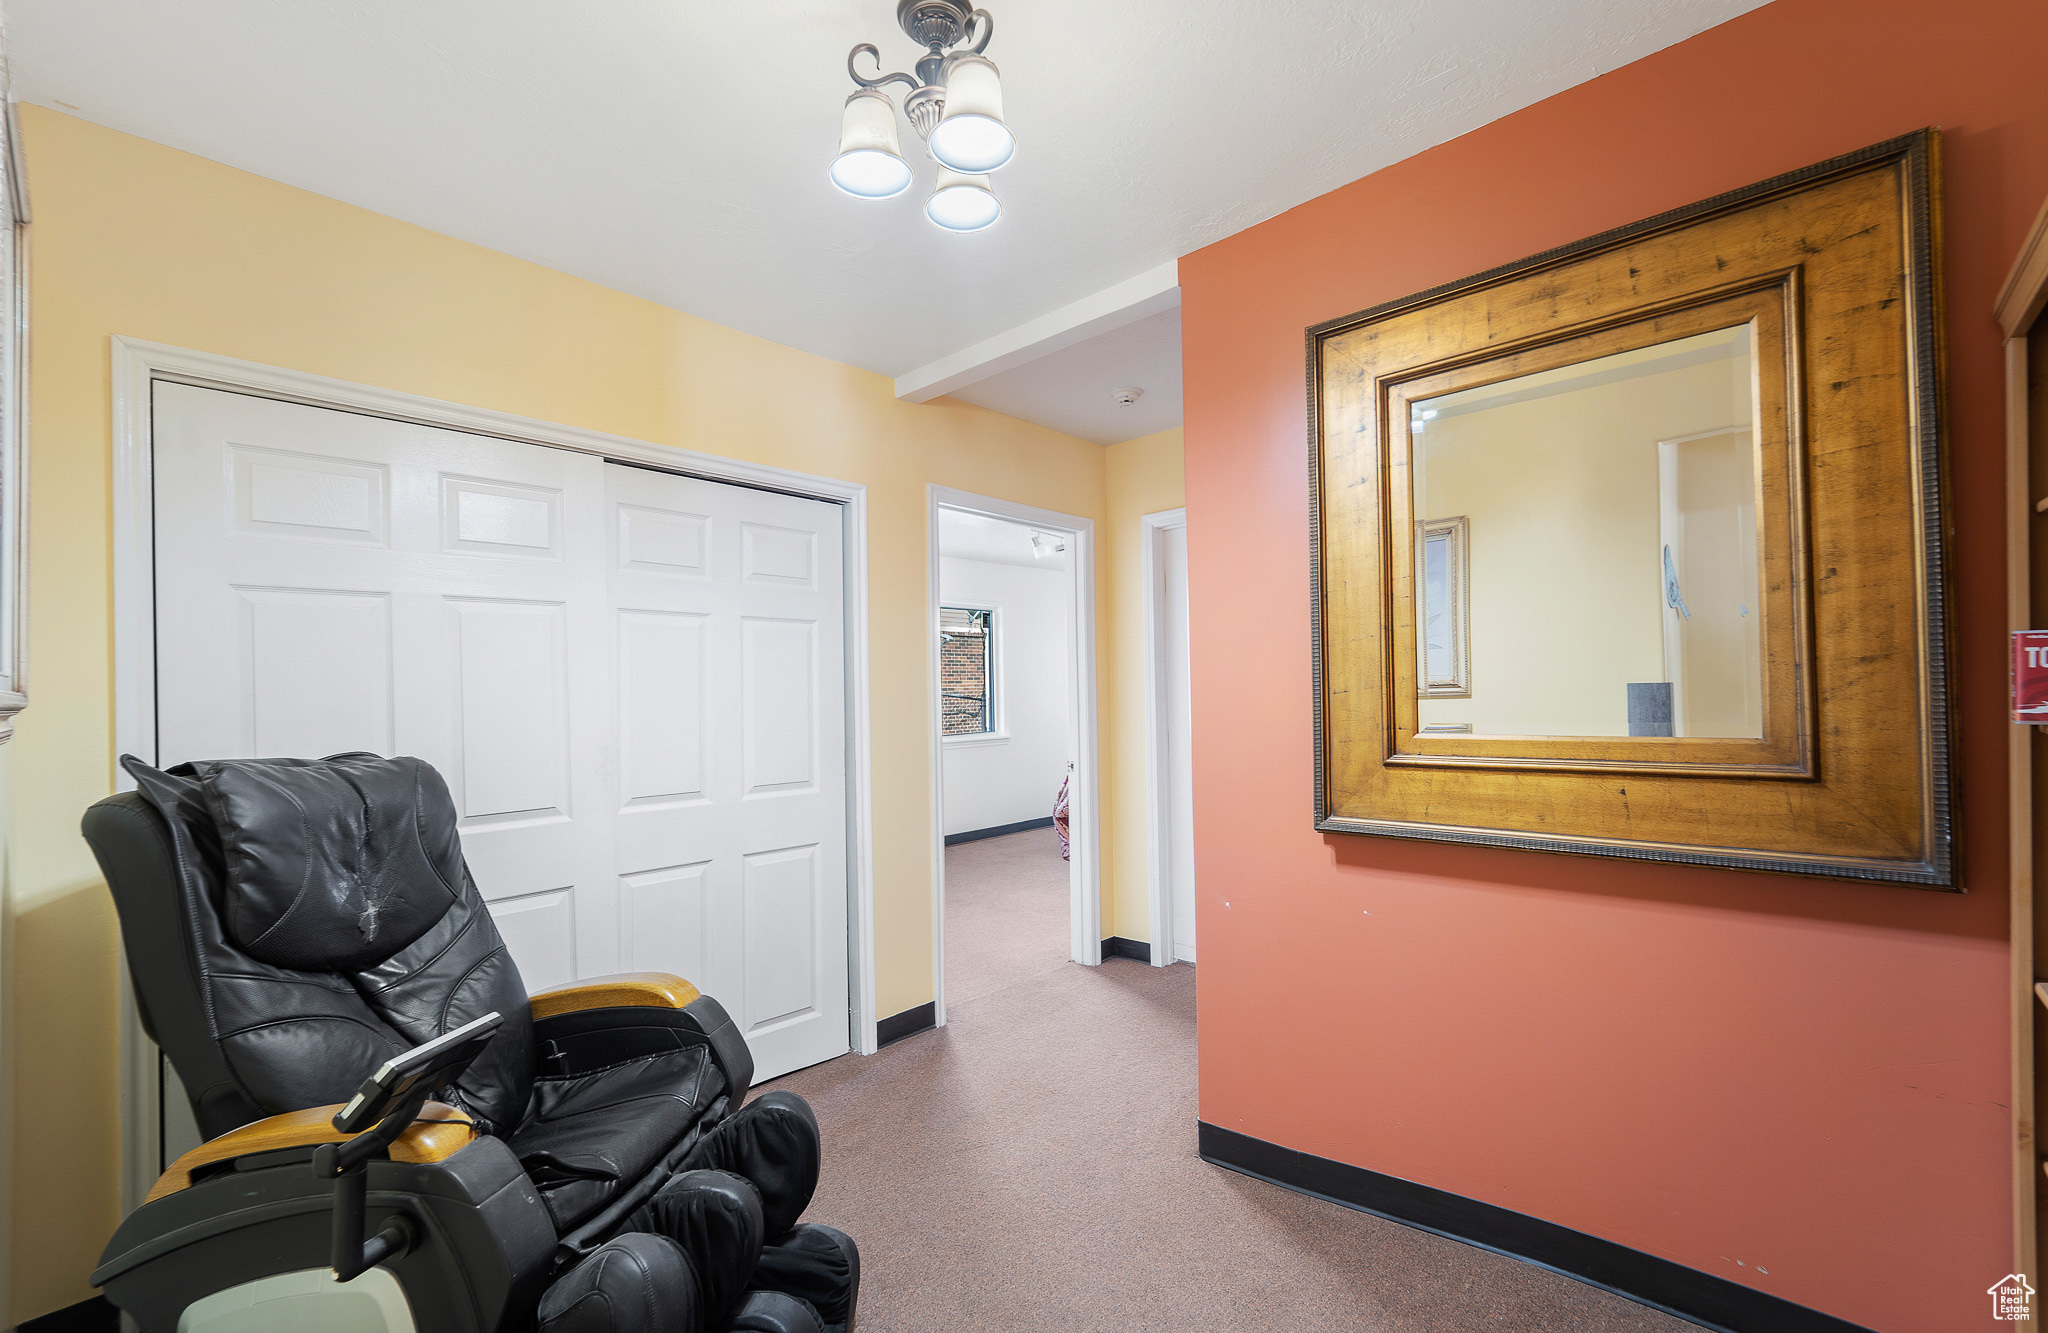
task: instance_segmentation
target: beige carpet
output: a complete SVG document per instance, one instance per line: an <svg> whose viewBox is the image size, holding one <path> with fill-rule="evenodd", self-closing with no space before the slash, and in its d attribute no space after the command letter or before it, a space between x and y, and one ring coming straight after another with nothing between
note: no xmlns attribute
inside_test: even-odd
<svg viewBox="0 0 2048 1333"><path fill-rule="evenodd" d="M1695 1327L1548 1271L1208 1166L1197 1157L1194 970L1113 960L1095 970L1065 963L1067 885L1050 830L961 845L947 852L948 1027L899 1042L871 1058L845 1057L775 1081L811 1099L825 1133L825 1170L810 1216L848 1229L864 1252L860 1333L967 1333L971 1330L1385 1330L1646 1333Z"/></svg>

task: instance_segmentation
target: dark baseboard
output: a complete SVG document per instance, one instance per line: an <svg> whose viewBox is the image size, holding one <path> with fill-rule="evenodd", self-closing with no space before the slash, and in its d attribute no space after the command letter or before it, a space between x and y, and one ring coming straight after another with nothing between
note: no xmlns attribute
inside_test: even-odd
<svg viewBox="0 0 2048 1333"><path fill-rule="evenodd" d="M1206 1161L1281 1186L1544 1267L1724 1333L1870 1333L1860 1326L1702 1271L1534 1217L1385 1174L1290 1149L1201 1121L1198 1130L1200 1156Z"/></svg>
<svg viewBox="0 0 2048 1333"><path fill-rule="evenodd" d="M20 1323L16 1333L118 1333L120 1317L118 1310L102 1295Z"/></svg>
<svg viewBox="0 0 2048 1333"><path fill-rule="evenodd" d="M944 842L946 846L1043 828L1051 828L1054 823L1053 816L1044 817L980 829L944 835Z"/></svg>
<svg viewBox="0 0 2048 1333"><path fill-rule="evenodd" d="M934 1001L925 1003L880 1020L877 1026L878 1046L885 1046L935 1027L936 1010Z"/></svg>
<svg viewBox="0 0 2048 1333"><path fill-rule="evenodd" d="M1123 937L1110 937L1102 941L1102 954L1104 958L1117 957L1130 959L1149 964L1151 960L1151 945L1147 942L1131 940Z"/></svg>

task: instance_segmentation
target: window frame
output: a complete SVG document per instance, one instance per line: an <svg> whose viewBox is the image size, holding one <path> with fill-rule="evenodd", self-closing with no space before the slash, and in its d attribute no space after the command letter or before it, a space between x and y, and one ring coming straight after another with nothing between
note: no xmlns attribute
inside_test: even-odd
<svg viewBox="0 0 2048 1333"><path fill-rule="evenodd" d="M985 651L986 679L984 690L984 713L989 725L986 730L968 733L948 734L943 731L945 694L943 675L943 657L944 629L940 627L941 643L939 690L942 746L969 746L1007 743L1010 738L1007 728L1007 713L1002 687L1002 608L996 604L942 599L938 607L941 617L948 610L980 613L987 616L987 639Z"/></svg>

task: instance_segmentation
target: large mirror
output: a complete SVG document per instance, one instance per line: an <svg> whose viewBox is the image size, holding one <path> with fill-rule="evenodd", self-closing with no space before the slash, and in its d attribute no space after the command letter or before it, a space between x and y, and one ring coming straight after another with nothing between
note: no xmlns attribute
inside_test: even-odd
<svg viewBox="0 0 2048 1333"><path fill-rule="evenodd" d="M1932 132L1924 132L1310 329L1317 827L1323 830L1954 886L1942 538Z"/></svg>
<svg viewBox="0 0 2048 1333"><path fill-rule="evenodd" d="M1802 525L1796 521L1802 484L1789 331L1797 326L1795 285L1775 279L1640 318L1386 378L1385 443L1388 518L1412 534L1386 561L1394 605L1394 743L1386 761L1396 765L1510 765L1812 776L1813 765Z"/></svg>
<svg viewBox="0 0 2048 1333"><path fill-rule="evenodd" d="M1745 323L1409 402L1408 418L1418 549L1419 730L1426 734L1762 738L1764 689L1759 572L1757 410L1750 326Z"/></svg>

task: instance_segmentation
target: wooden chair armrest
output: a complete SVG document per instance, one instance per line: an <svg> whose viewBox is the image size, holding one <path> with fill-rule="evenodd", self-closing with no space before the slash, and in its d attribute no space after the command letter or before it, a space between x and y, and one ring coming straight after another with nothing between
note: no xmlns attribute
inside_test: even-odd
<svg viewBox="0 0 2048 1333"><path fill-rule="evenodd" d="M184 1153L164 1172L145 1198L147 1203L190 1186L194 1172L216 1163L265 1152L344 1141L355 1136L334 1130L332 1122L342 1103L272 1116L241 1127ZM446 1104L429 1101L418 1119L392 1143L389 1154L392 1160L411 1163L429 1163L447 1159L477 1137L474 1123L466 1113Z"/></svg>
<svg viewBox="0 0 2048 1333"><path fill-rule="evenodd" d="M530 997L532 1017L537 1020L574 1012L615 1007L684 1008L699 997L700 991L686 980L673 974L656 972L634 972L602 976L540 992Z"/></svg>

